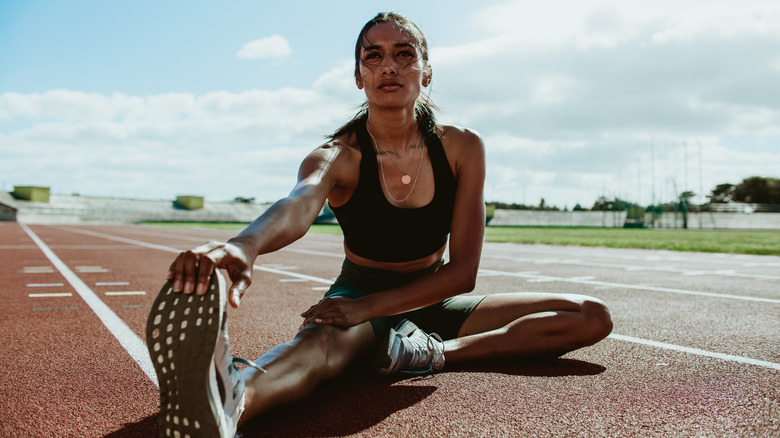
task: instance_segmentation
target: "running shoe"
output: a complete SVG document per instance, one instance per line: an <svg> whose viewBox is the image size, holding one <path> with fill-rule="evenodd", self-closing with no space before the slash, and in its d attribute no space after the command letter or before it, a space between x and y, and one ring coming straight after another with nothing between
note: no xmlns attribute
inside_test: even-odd
<svg viewBox="0 0 780 438"><path fill-rule="evenodd" d="M415 324L408 320L404 320L394 327L390 332L378 355L377 362L380 374L388 375L400 372L419 374L440 370L444 367L444 344L442 340L436 333L428 334L418 328Z"/></svg>
<svg viewBox="0 0 780 438"><path fill-rule="evenodd" d="M173 293L171 281L165 284L153 304L146 326L147 345L158 379L160 391L160 411L158 419L158 436L163 437L234 437L239 419L244 409L245 397L245 381L233 362L242 362L262 370L251 362L233 358L230 353L228 341L226 308L227 296L224 278L216 271L211 275L208 292L204 295Z"/></svg>

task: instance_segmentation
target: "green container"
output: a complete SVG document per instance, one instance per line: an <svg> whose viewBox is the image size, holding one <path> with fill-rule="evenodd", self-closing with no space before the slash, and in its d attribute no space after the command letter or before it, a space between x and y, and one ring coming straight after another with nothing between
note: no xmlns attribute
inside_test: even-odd
<svg viewBox="0 0 780 438"><path fill-rule="evenodd" d="M193 210L202 209L204 206L204 197L200 196L177 196L176 200L176 204L181 207L188 210Z"/></svg>
<svg viewBox="0 0 780 438"><path fill-rule="evenodd" d="M14 189L13 195L18 199L26 200L36 202L49 203L50 197L50 187L22 186L15 186Z"/></svg>

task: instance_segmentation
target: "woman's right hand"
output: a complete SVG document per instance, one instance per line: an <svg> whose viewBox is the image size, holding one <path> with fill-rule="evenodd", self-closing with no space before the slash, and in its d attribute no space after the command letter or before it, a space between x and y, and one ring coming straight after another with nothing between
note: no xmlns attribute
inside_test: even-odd
<svg viewBox="0 0 780 438"><path fill-rule="evenodd" d="M173 282L173 292L179 293L203 295L206 293L210 277L216 267L226 269L232 283L229 292L229 300L234 309L239 306L241 297L252 281L252 266L256 255L248 253L240 242L217 242L213 241L190 250L185 251L179 254L169 268L167 280Z"/></svg>

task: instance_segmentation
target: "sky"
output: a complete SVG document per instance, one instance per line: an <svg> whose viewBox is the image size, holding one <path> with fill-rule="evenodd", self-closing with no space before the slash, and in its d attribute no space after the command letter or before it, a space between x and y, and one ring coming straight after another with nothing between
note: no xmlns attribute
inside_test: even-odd
<svg viewBox="0 0 780 438"><path fill-rule="evenodd" d="M780 177L780 3L774 0L608 1L561 0L539 1L266 1L233 0L228 2L156 1L0 0L0 191L27 185L51 187L51 193L172 200L178 195L199 195L216 202L242 197L268 202L287 195L295 183L300 161L352 115L365 96L354 86L354 42L363 24L380 11L394 10L408 16L420 27L428 40L433 77L431 96L440 108L439 121L475 129L485 141L487 158L486 200L537 205L542 201L560 208L591 207L598 197L619 198L646 205L671 200L684 191L693 191L701 203L718 183L737 183L749 176Z"/></svg>

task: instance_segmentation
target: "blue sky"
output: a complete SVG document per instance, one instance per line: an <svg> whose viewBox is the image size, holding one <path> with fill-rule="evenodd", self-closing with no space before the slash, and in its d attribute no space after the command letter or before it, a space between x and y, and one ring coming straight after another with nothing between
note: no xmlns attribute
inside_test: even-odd
<svg viewBox="0 0 780 438"><path fill-rule="evenodd" d="M432 98L443 108L441 121L469 126L484 136L488 155L487 200L538 204L540 198L560 207L589 206L601 195L648 203L668 199L684 189L706 194L719 182L735 183L751 175L780 177L780 7L775 1L547 1L502 1L288 2L0 1L0 190L11 190L14 185L45 185L54 192L169 200L179 194L201 194L212 200L228 200L240 195L268 202L288 194L301 159L346 119L363 99L351 76L354 41L362 25L379 10L395 10L411 17L428 37L434 74Z"/></svg>

